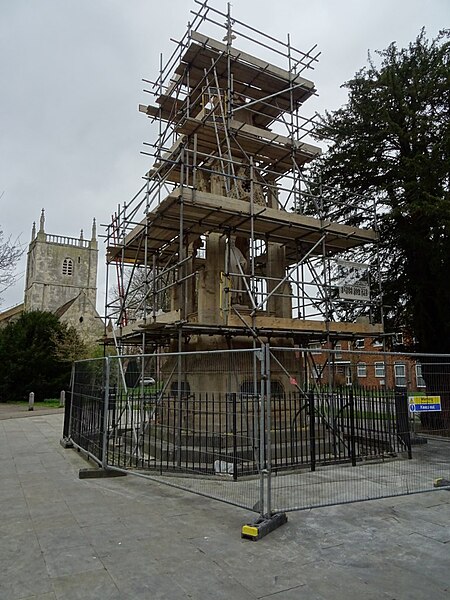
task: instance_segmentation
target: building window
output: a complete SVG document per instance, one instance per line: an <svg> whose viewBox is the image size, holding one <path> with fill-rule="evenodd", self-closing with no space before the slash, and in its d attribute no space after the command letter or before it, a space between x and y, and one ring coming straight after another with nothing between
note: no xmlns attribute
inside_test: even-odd
<svg viewBox="0 0 450 600"><path fill-rule="evenodd" d="M320 364L313 363L310 368L310 378L313 379L317 380L321 378L323 369L322 365Z"/></svg>
<svg viewBox="0 0 450 600"><path fill-rule="evenodd" d="M315 355L317 354L321 354L322 346L320 342L312 342L308 344L308 348L310 351L310 353Z"/></svg>
<svg viewBox="0 0 450 600"><path fill-rule="evenodd" d="M401 333L396 333L394 336L393 343L394 341L394 345L403 345L403 334Z"/></svg>
<svg viewBox="0 0 450 600"><path fill-rule="evenodd" d="M359 362L357 365L357 376L358 378L362 378L367 376L367 366L365 362Z"/></svg>
<svg viewBox="0 0 450 600"><path fill-rule="evenodd" d="M360 349L364 349L365 345L365 340L363 339L357 339L355 342L355 348Z"/></svg>
<svg viewBox="0 0 450 600"><path fill-rule="evenodd" d="M399 387L406 387L406 365L402 363L398 363L394 365L395 385Z"/></svg>
<svg viewBox="0 0 450 600"><path fill-rule="evenodd" d="M422 366L420 363L416 363L415 365L416 381L417 387L426 387L426 383L424 377L423 379Z"/></svg>
<svg viewBox="0 0 450 600"><path fill-rule="evenodd" d="M65 258L63 262L62 269L62 274L65 275L69 275L69 276L73 275L73 263L72 259L68 258Z"/></svg>
<svg viewBox="0 0 450 600"><path fill-rule="evenodd" d="M341 359L342 357L342 344L339 342L335 344L334 350L336 351L334 356L335 356L336 359Z"/></svg>
<svg viewBox="0 0 450 600"><path fill-rule="evenodd" d="M375 362L374 365L375 373L375 377L385 378L385 364L382 362Z"/></svg>

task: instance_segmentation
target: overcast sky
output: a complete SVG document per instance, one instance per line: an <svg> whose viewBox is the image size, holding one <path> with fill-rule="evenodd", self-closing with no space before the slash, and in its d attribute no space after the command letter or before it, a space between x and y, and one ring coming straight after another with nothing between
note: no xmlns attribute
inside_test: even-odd
<svg viewBox="0 0 450 600"><path fill-rule="evenodd" d="M4 191L1 201L0 226L6 236L28 244L33 220L38 222L41 208L46 208L46 232L77 237L82 227L89 238L93 216L100 223L107 223L119 203L129 200L140 187L150 159L140 153L143 141L153 141L150 121L137 110L138 103L151 103L151 97L143 92L142 78L155 79L158 73L160 52L167 59L175 47L169 38L180 39L191 16L190 11L199 7L191 0L0 0L0 193ZM431 38L441 29L450 26L450 0L325 0L233 0L232 16L284 41L290 32L292 45L305 51L317 43L321 56L315 70L304 75L315 81L319 96L308 101L310 112L336 109L346 101L346 92L339 87L367 63L368 50L385 49L393 40L403 47L415 38L423 25ZM23 300L25 257L17 269L17 283L3 294L2 310ZM104 290L104 245L101 240L99 263L99 311L103 314ZM210 0L210 4L226 12L226 2ZM244 46L236 39L235 47Z"/></svg>

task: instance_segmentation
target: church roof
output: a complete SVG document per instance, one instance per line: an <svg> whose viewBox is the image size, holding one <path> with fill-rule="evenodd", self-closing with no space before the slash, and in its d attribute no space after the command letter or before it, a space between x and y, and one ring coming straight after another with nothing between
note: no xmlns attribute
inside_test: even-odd
<svg viewBox="0 0 450 600"><path fill-rule="evenodd" d="M21 303L17 305L6 310L2 312L0 312L0 322L6 321L7 322L12 318L21 314L24 310L24 303Z"/></svg>
<svg viewBox="0 0 450 600"><path fill-rule="evenodd" d="M79 294L70 300L59 307L54 311L54 314L59 318L61 318L75 302L78 298L83 292L80 292Z"/></svg>

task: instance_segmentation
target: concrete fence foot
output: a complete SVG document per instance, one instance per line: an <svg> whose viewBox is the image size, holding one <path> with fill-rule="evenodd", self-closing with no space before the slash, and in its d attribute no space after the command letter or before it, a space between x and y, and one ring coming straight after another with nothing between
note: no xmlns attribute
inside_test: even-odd
<svg viewBox="0 0 450 600"><path fill-rule="evenodd" d="M441 487L445 488L450 487L450 480L446 479L441 477L434 480L433 485L433 487L437 488L441 488Z"/></svg>
<svg viewBox="0 0 450 600"><path fill-rule="evenodd" d="M128 474L110 469L96 468L83 468L79 470L79 479L109 478L114 477L120 477L125 476Z"/></svg>
<svg viewBox="0 0 450 600"><path fill-rule="evenodd" d="M242 527L241 533L241 537L245 539L249 539L253 541L257 541L287 522L287 517L286 513L278 513L267 517L259 517L253 522Z"/></svg>

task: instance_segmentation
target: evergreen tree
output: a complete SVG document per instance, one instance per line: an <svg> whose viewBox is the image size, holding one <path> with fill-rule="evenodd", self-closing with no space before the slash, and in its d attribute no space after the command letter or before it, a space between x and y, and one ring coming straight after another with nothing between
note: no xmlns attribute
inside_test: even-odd
<svg viewBox="0 0 450 600"><path fill-rule="evenodd" d="M0 330L0 401L26 400L30 392L34 392L36 400L42 400L47 398L58 397L61 390L67 389L70 382L71 362L74 358L83 358L84 346L78 337L75 330L61 323L53 313L47 312L33 311L23 313L18 320L7 325L4 329ZM73 347L77 348L77 357L73 351Z"/></svg>
<svg viewBox="0 0 450 600"><path fill-rule="evenodd" d="M423 29L416 40L405 49L399 49L394 42L386 50L378 52L379 66L369 57L369 64L358 72L345 86L349 91L348 103L337 111L323 115L316 136L329 142L330 146L321 163L323 181L340 189L342 194L359 193L375 199L378 205L378 225L380 233L380 254L387 325L392 330L407 329L416 337L420 351L433 353L450 352L450 286L448 276L450 265L450 30L445 30L429 42ZM374 265L376 259L374 251L370 248L368 257ZM365 217L359 217L353 224L363 224Z"/></svg>

